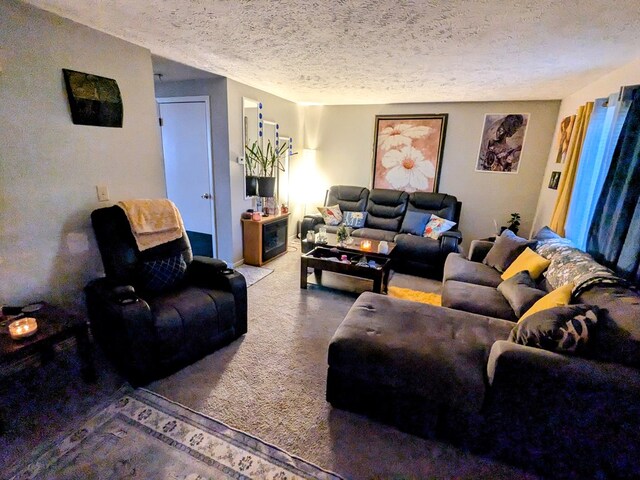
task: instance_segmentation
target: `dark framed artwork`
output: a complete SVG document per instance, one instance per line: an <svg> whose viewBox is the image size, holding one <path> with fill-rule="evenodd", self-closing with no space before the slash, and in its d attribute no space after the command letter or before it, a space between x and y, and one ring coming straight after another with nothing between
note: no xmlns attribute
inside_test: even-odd
<svg viewBox="0 0 640 480"><path fill-rule="evenodd" d="M437 192L439 182L448 114L419 114L415 115L377 115L375 121L373 160L373 188L383 188L413 192Z"/></svg>
<svg viewBox="0 0 640 480"><path fill-rule="evenodd" d="M73 124L121 128L123 119L123 106L119 88L115 80L99 76L66 69L63 69L64 78L72 116Z"/></svg>
<svg viewBox="0 0 640 480"><path fill-rule="evenodd" d="M478 158L476 164L476 171L500 173L518 173L521 155L528 125L529 114L486 114L483 127Z"/></svg>
<svg viewBox="0 0 640 480"><path fill-rule="evenodd" d="M552 172L548 186L548 188L556 190L558 189L561 173L562 172L557 171L553 171L555 172Z"/></svg>

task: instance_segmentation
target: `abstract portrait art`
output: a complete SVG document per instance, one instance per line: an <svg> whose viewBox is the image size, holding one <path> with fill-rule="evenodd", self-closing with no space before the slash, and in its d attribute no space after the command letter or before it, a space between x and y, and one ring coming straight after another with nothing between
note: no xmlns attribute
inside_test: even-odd
<svg viewBox="0 0 640 480"><path fill-rule="evenodd" d="M419 115L386 115L376 116L374 137L373 188L382 188L414 192L437 192L441 166L448 114L421 114Z"/></svg>
<svg viewBox="0 0 640 480"><path fill-rule="evenodd" d="M520 165L520 160L528 124L529 114L486 114L483 127L479 153L476 165L476 171L487 172L517 173Z"/></svg>

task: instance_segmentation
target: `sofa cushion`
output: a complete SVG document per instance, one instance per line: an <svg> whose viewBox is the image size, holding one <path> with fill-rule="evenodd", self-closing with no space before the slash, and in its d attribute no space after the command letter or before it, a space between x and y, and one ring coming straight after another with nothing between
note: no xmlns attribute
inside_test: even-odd
<svg viewBox="0 0 640 480"><path fill-rule="evenodd" d="M571 302L571 293L573 289L573 284L568 284L554 290L535 302L531 308L524 313L520 319L521 322L528 317L538 312L560 306L567 305Z"/></svg>
<svg viewBox="0 0 640 480"><path fill-rule="evenodd" d="M338 204L342 212L348 211L364 212L366 208L369 194L369 189L362 187L356 186L334 185L336 186L331 186L327 194L326 205L333 205Z"/></svg>
<svg viewBox="0 0 640 480"><path fill-rule="evenodd" d="M454 280L464 282L495 287L497 287L502 281L500 274L497 270L479 262L474 262L467 259L461 254L453 253L448 255L444 265L443 282L445 283L450 280Z"/></svg>
<svg viewBox="0 0 640 480"><path fill-rule="evenodd" d="M516 325L511 332L509 340L519 344L540 348L559 353L586 354L589 340L593 335L594 329L598 321L598 307L587 305L568 305L563 307L557 307L541 311L528 317Z"/></svg>
<svg viewBox="0 0 640 480"><path fill-rule="evenodd" d="M602 361L618 363L640 369L640 294L626 287L605 285L592 287L578 296L575 300L581 303L598 306L601 310L593 344L594 349L593 353L595 358Z"/></svg>
<svg viewBox="0 0 640 480"><path fill-rule="evenodd" d="M355 229L351 234L353 237L360 238L366 238L376 240L384 240L388 242L393 242L398 232L388 230L369 228Z"/></svg>
<svg viewBox="0 0 640 480"><path fill-rule="evenodd" d="M442 234L447 231L451 230L457 223L437 216L433 214L430 219L426 225L424 229L423 235L426 237L438 240Z"/></svg>
<svg viewBox="0 0 640 480"><path fill-rule="evenodd" d="M365 224L366 228L379 229L399 232L401 223L406 210L409 194L405 192L386 189L374 189L370 191L367 207L368 215Z"/></svg>
<svg viewBox="0 0 640 480"><path fill-rule="evenodd" d="M407 211L401 225L400 233L406 233L414 235L422 236L424 232L425 228L427 224L430 220L432 216L429 214L411 210Z"/></svg>
<svg viewBox="0 0 640 480"><path fill-rule="evenodd" d="M527 271L522 271L504 281L499 285L497 289L506 299L514 311L515 315L519 318L537 301L544 296L547 292L537 288L536 284Z"/></svg>
<svg viewBox="0 0 640 480"><path fill-rule="evenodd" d="M353 228L360 228L364 227L365 222L367 214L366 212L361 212L345 211L343 214L343 221L344 225Z"/></svg>
<svg viewBox="0 0 640 480"><path fill-rule="evenodd" d="M517 320L515 313L508 301L505 298L496 288L488 286L450 280L444 283L442 293L442 306L496 318L514 321Z"/></svg>
<svg viewBox="0 0 640 480"><path fill-rule="evenodd" d="M527 247L513 262L504 272L501 277L504 281L522 271L527 271L534 280L539 278L539 277L547 268L551 262Z"/></svg>
<svg viewBox="0 0 640 480"><path fill-rule="evenodd" d="M339 225L342 222L343 216L339 206L338 204L324 207L316 207L322 216L325 224L331 226Z"/></svg>
<svg viewBox="0 0 640 480"><path fill-rule="evenodd" d="M138 287L142 292L156 293L160 293L176 287L183 281L187 269L187 265L182 255L179 253L163 258L151 260L141 262L138 278Z"/></svg>
<svg viewBox="0 0 640 480"><path fill-rule="evenodd" d="M521 237L516 236L511 230L505 230L500 236L496 238L494 245L489 251L483 262L484 264L494 268L500 272L504 272L519 255L528 247L535 248L536 241L529 241Z"/></svg>
<svg viewBox="0 0 640 480"><path fill-rule="evenodd" d="M352 378L383 386L410 397L418 395L435 404L470 411L479 411L482 406L485 390L484 369L491 346L497 339L507 339L512 326L509 322L480 316L425 304L365 292L356 301L334 335L329 347L328 362L330 367Z"/></svg>

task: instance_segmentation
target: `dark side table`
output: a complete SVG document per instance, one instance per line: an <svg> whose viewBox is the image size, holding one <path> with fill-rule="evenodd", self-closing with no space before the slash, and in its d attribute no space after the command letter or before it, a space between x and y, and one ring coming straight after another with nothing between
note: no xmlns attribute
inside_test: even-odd
<svg viewBox="0 0 640 480"><path fill-rule="evenodd" d="M0 317L0 364L10 363L36 353L40 354L43 363L53 357L55 345L67 339L74 337L76 341L78 354L81 362L81 373L84 380L88 382L94 382L96 378L88 332L88 325L86 321L58 307L44 303L41 309L22 315L26 317L32 317L36 319L38 326L38 330L33 336L18 340L12 339L9 334L8 326L16 317Z"/></svg>

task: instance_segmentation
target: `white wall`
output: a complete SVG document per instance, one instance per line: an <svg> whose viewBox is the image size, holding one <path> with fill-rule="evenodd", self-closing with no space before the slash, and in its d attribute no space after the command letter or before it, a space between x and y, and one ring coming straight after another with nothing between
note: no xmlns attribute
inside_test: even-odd
<svg viewBox="0 0 640 480"><path fill-rule="evenodd" d="M243 258L242 245L242 232L240 216L243 211L255 207L255 202L251 199L244 199L244 166L236 162L237 158L244 155L242 130L243 120L243 108L242 98L245 97L262 102L264 119L277 122L280 126L279 131L281 136L293 138L294 151L301 151L302 130L301 126L302 118L302 108L296 104L273 95L229 79L227 83L229 146L230 181L232 196L232 200L230 213L232 221L231 230L233 245L233 259L236 264ZM289 235L293 233L291 229L294 225L293 215L289 225ZM297 156L292 159L292 171L295 167Z"/></svg>
<svg viewBox="0 0 640 480"><path fill-rule="evenodd" d="M440 192L455 195L463 204L460 229L463 233L465 248L472 239L487 237L494 234L493 218L501 224L505 223L511 212L519 212L522 217L522 233L526 235L530 230L559 107L558 101L533 101L525 102L448 103L347 106L318 106L305 108L304 126L305 148L316 149L318 170L313 187L319 192L334 184L355 185L371 187L375 116L380 114L449 113L439 188ZM529 124L521 159L520 171L516 174L484 173L475 171L485 113L530 113ZM316 194L315 204L321 204L323 197Z"/></svg>
<svg viewBox="0 0 640 480"><path fill-rule="evenodd" d="M160 142L153 91L153 79L150 51L12 0L0 2L0 198L0 303L15 304L39 300L78 305L83 302L82 289L86 282L100 274L102 267L89 220L91 210L110 203L98 204L95 186L102 183L108 186L112 201L135 197L164 197L165 191ZM120 88L124 109L124 124L122 129L76 125L72 124L61 68L77 70L116 79Z"/></svg>
<svg viewBox="0 0 640 480"><path fill-rule="evenodd" d="M170 82L155 82L156 97L208 96L210 100L211 118L212 164L214 189L215 228L216 234L217 257L230 263L234 261L233 239L231 233L234 220L231 215L232 194L230 182L229 141L229 128L227 118L227 79L222 77L212 79L190 80Z"/></svg>
<svg viewBox="0 0 640 480"><path fill-rule="evenodd" d="M549 153L544 178L539 196L533 231L536 231L550 222L558 191L547 188L552 171L561 171L565 165L560 165L555 162L558 146L558 134L560 122L569 115L575 114L580 106L597 98L607 97L612 93L618 92L621 86L640 84L640 59L613 71L562 100L556 124L553 143Z"/></svg>

